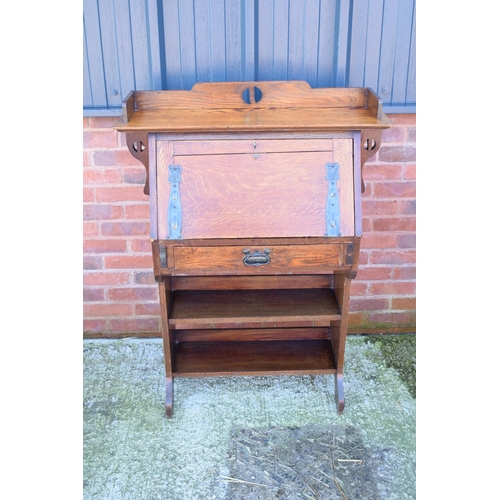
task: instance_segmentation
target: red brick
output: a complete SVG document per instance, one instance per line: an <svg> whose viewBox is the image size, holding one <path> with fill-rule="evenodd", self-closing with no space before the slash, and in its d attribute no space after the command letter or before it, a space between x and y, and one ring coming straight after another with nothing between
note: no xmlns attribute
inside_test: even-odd
<svg viewBox="0 0 500 500"><path fill-rule="evenodd" d="M100 269L102 268L102 264L101 259L99 256L85 256L84 254L83 259L83 269L86 270L95 270Z"/></svg>
<svg viewBox="0 0 500 500"><path fill-rule="evenodd" d="M410 218L406 217L391 218L379 218L373 220L373 231L412 231L416 231L416 218Z"/></svg>
<svg viewBox="0 0 500 500"><path fill-rule="evenodd" d="M136 255L132 256L111 256L105 257L105 267L108 269L130 269L147 268L151 268L153 264L151 255Z"/></svg>
<svg viewBox="0 0 500 500"><path fill-rule="evenodd" d="M84 312L84 316L93 317L101 317L105 316L114 317L118 316L120 317L127 316L131 316L133 313L133 308L132 304L126 303L97 303L95 304L84 304L83 307Z"/></svg>
<svg viewBox="0 0 500 500"><path fill-rule="evenodd" d="M104 240L100 239L87 239L84 243L84 252L89 253L106 253L127 252L127 244L125 240L117 239Z"/></svg>
<svg viewBox="0 0 500 500"><path fill-rule="evenodd" d="M107 331L107 321L103 319L84 319L83 324L83 333L103 333Z"/></svg>
<svg viewBox="0 0 500 500"><path fill-rule="evenodd" d="M395 310L406 310L404 311L412 310L416 310L416 298L414 297L393 297L392 300L392 309Z"/></svg>
<svg viewBox="0 0 500 500"><path fill-rule="evenodd" d="M88 126L91 128L107 128L111 129L119 120L117 117L90 117Z"/></svg>
<svg viewBox="0 0 500 500"><path fill-rule="evenodd" d="M375 200L362 200L362 210L364 217L372 215L396 215L398 212L398 204L396 200L379 201Z"/></svg>
<svg viewBox="0 0 500 500"><path fill-rule="evenodd" d="M143 189L139 186L128 186L126 187L96 187L96 200L99 201L115 202L116 201L147 201L149 197L143 193Z"/></svg>
<svg viewBox="0 0 500 500"><path fill-rule="evenodd" d="M155 280L153 271L141 271L143 272L138 272L134 273L134 283L139 284L155 284L156 282Z"/></svg>
<svg viewBox="0 0 500 500"><path fill-rule="evenodd" d="M370 233L362 236L361 241L361 248L366 249L385 249L389 248L391 249L396 247L397 238L395 234L386 234Z"/></svg>
<svg viewBox="0 0 500 500"><path fill-rule="evenodd" d="M98 234L98 227L97 223L93 222L84 222L83 225L83 235L86 237L93 236L97 236Z"/></svg>
<svg viewBox="0 0 500 500"><path fill-rule="evenodd" d="M404 168L404 173L403 178L409 180L416 180L416 165L405 165Z"/></svg>
<svg viewBox="0 0 500 500"><path fill-rule="evenodd" d="M390 128L383 131L382 134L382 144L393 143L400 143L404 142L404 140L406 133L406 126L401 126L395 125Z"/></svg>
<svg viewBox="0 0 500 500"><path fill-rule="evenodd" d="M387 280L391 279L392 271L392 267L379 267L376 266L372 267L365 267L359 268L358 273L356 279L358 281L368 281Z"/></svg>
<svg viewBox="0 0 500 500"><path fill-rule="evenodd" d="M135 314L139 316L160 316L161 314L160 306L158 302L154 303L145 303L135 304L134 309Z"/></svg>
<svg viewBox="0 0 500 500"><path fill-rule="evenodd" d="M413 233L412 234L408 234L398 235L397 238L397 247L402 248L416 248L416 235L417 234Z"/></svg>
<svg viewBox="0 0 500 500"><path fill-rule="evenodd" d="M83 191L83 202L90 202L95 201L95 197L94 188L84 188Z"/></svg>
<svg viewBox="0 0 500 500"><path fill-rule="evenodd" d="M416 150L414 146L405 145L407 146L381 146L381 147L378 153L378 158L380 161L397 162L401 162L416 161Z"/></svg>
<svg viewBox="0 0 500 500"><path fill-rule="evenodd" d="M144 220L149 221L150 212L150 208L149 204L142 203L138 204L130 204L124 206L125 212L125 219L140 219Z"/></svg>
<svg viewBox="0 0 500 500"><path fill-rule="evenodd" d="M374 311L387 310L389 307L389 299L385 298L363 298L353 297L350 301L349 310L354 312L361 311Z"/></svg>
<svg viewBox="0 0 500 500"><path fill-rule="evenodd" d="M114 319L109 322L111 331L116 332L128 333L137 332L160 332L160 323L159 319L155 318L151 318L139 317L141 318L123 319Z"/></svg>
<svg viewBox="0 0 500 500"><path fill-rule="evenodd" d="M412 143L416 142L416 127L408 127L407 132L407 142L412 142Z"/></svg>
<svg viewBox="0 0 500 500"><path fill-rule="evenodd" d="M138 160L133 157L127 149L114 149L112 150L94 151L92 158L93 160L93 164L97 166L137 166L142 165Z"/></svg>
<svg viewBox="0 0 500 500"><path fill-rule="evenodd" d="M118 301L129 301L134 300L147 301L158 300L158 287L135 287L133 288L113 288L109 289L108 294L109 300Z"/></svg>
<svg viewBox="0 0 500 500"><path fill-rule="evenodd" d="M123 272L104 272L89 272L85 273L83 277L83 281L84 285L95 286L117 285L121 285L125 284L130 283L130 278L129 273Z"/></svg>
<svg viewBox="0 0 500 500"><path fill-rule="evenodd" d="M366 314L363 312L349 312L348 317L348 327L351 329L365 325L367 320L366 319Z"/></svg>
<svg viewBox="0 0 500 500"><path fill-rule="evenodd" d="M103 222L101 225L101 230L103 235L109 236L111 235L116 236L120 236L124 235L128 236L135 235L149 235L149 222ZM151 248L149 244L149 251Z"/></svg>
<svg viewBox="0 0 500 500"><path fill-rule="evenodd" d="M118 144L116 131L112 130L99 131L91 130L86 129L83 133L83 148L110 148L117 147Z"/></svg>
<svg viewBox="0 0 500 500"><path fill-rule="evenodd" d="M409 198L415 198L416 194L416 186L415 182L401 182L395 181L393 182L377 182L373 184L374 191L373 194L374 197L387 198L400 198L404 197Z"/></svg>
<svg viewBox="0 0 500 500"><path fill-rule="evenodd" d="M406 266L404 267L398 267L394 269L394 279L401 280L415 280L416 278L416 267L414 266Z"/></svg>
<svg viewBox="0 0 500 500"><path fill-rule="evenodd" d="M381 282L371 283L369 291L370 295L415 295L416 287L415 282L409 281L391 281L389 282Z"/></svg>
<svg viewBox="0 0 500 500"><path fill-rule="evenodd" d="M83 165L84 167L88 167L91 166L91 156L89 152L87 151L83 151Z"/></svg>
<svg viewBox="0 0 500 500"><path fill-rule="evenodd" d="M83 128L86 129L84 128L89 128L90 126L90 121L89 117L83 117Z"/></svg>
<svg viewBox="0 0 500 500"><path fill-rule="evenodd" d="M379 251L373 250L370 255L370 264L399 264L416 263L416 252L413 250L389 251Z"/></svg>
<svg viewBox="0 0 500 500"><path fill-rule="evenodd" d="M104 301L105 299L104 289L102 288L84 288L83 293L83 300L86 301Z"/></svg>
<svg viewBox="0 0 500 500"><path fill-rule="evenodd" d="M387 324L391 324L395 326L412 325L416 325L416 318L414 312L375 312L367 314L367 321L370 323L380 324L383 323Z"/></svg>
<svg viewBox="0 0 500 500"><path fill-rule="evenodd" d="M147 253L151 252L151 243L150 239L133 239L131 240L130 241L130 249L132 252L139 253Z"/></svg>
<svg viewBox="0 0 500 500"><path fill-rule="evenodd" d="M138 168L126 168L122 169L123 171L123 179L124 183L135 184L140 184L144 186L146 179L146 171L144 167L140 169Z"/></svg>
<svg viewBox="0 0 500 500"><path fill-rule="evenodd" d="M110 306L103 309L84 308L84 331L96 335L102 334L118 336L138 332L159 334L161 326L157 284L154 279L149 234L145 224L149 224L149 197L142 193L146 174L144 166L129 153L124 135L111 129L118 119L114 117L94 117L84 119L84 146L92 148L84 151L84 221L85 247L89 251L120 252L114 255L96 254L84 255L83 264L87 270L83 272L85 306ZM416 255L415 248L416 211L415 188L416 169L415 160L410 160L416 153L416 116L406 114L390 114L389 118L396 125L383 133L382 150L368 162L363 171L366 189L362 197L363 214L362 227L364 232L360 256L358 277L351 284L351 310L349 317L349 329L358 328L359 332L387 327L387 331L411 327L415 322ZM101 270L104 265L121 271ZM118 308L124 305L129 306L125 311ZM112 248L117 241L120 248Z"/></svg>
<svg viewBox="0 0 500 500"><path fill-rule="evenodd" d="M406 201L401 199L398 203L398 212L399 214L408 215L412 215L416 214L416 200L410 200Z"/></svg>
<svg viewBox="0 0 500 500"><path fill-rule="evenodd" d="M368 284L365 282L360 282L354 279L351 283L351 288L350 290L351 296L366 296L368 291Z"/></svg>
<svg viewBox="0 0 500 500"><path fill-rule="evenodd" d="M392 113L388 115L388 116L393 125L399 125L403 124L408 125L415 125L416 121L416 114L406 113L396 114L392 114Z"/></svg>
<svg viewBox="0 0 500 500"><path fill-rule="evenodd" d="M121 172L117 169L110 168L108 169L97 169L89 168L84 170L83 177L83 185L102 184L111 184L120 183L122 180L121 176Z"/></svg>
<svg viewBox="0 0 500 500"><path fill-rule="evenodd" d="M364 217L362 217L362 231L365 235L373 230L372 220L368 218Z"/></svg>
<svg viewBox="0 0 500 500"><path fill-rule="evenodd" d="M117 135L118 139L118 144L120 147L124 147L127 148L126 133L120 132L119 131Z"/></svg>
<svg viewBox="0 0 500 500"><path fill-rule="evenodd" d="M365 181L376 180L397 180L403 178L404 166L400 164L373 164L368 167L363 168L363 178ZM362 196L366 198L367 196L366 191Z"/></svg>
<svg viewBox="0 0 500 500"><path fill-rule="evenodd" d="M359 265L367 265L369 262L369 252L362 249L360 251L358 262Z"/></svg>
<svg viewBox="0 0 500 500"><path fill-rule="evenodd" d="M122 207L118 205L100 204L85 204L83 207L83 212L84 220L105 220L123 218L123 211Z"/></svg>
<svg viewBox="0 0 500 500"><path fill-rule="evenodd" d="M363 198L367 198L371 197L372 188L371 187L371 183L369 182L364 182L365 191L361 194Z"/></svg>

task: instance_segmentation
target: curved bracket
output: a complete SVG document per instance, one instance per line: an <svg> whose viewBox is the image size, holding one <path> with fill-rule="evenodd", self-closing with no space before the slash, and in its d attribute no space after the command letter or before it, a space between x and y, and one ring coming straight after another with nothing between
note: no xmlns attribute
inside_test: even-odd
<svg viewBox="0 0 500 500"><path fill-rule="evenodd" d="M149 195L149 165L148 142L148 133L126 133L126 140L128 148L131 154L145 166L146 170L146 179L144 187L144 194Z"/></svg>
<svg viewBox="0 0 500 500"><path fill-rule="evenodd" d="M365 190L365 185L363 180L362 171L364 165L366 161L377 153L379 149L381 144L382 134L382 130L361 130L361 191L364 192Z"/></svg>

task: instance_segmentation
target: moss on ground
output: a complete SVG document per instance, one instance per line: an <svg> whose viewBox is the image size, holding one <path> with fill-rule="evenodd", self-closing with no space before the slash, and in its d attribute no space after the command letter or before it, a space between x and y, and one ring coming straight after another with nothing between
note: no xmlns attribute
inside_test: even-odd
<svg viewBox="0 0 500 500"><path fill-rule="evenodd" d="M415 334L383 334L373 335L374 334L365 336L366 342L377 344L383 355L387 367L395 369L402 381L408 389L413 398L416 398L416 338Z"/></svg>

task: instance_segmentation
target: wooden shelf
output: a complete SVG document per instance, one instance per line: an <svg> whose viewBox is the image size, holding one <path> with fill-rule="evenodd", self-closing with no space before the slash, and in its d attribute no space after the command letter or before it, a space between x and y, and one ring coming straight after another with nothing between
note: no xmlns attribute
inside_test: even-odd
<svg viewBox="0 0 500 500"><path fill-rule="evenodd" d="M205 329L226 327L239 328L294 327L304 326L329 327L332 321L341 320L340 311L333 290L326 289L264 290L177 290L173 294L169 326L178 329Z"/></svg>
<svg viewBox="0 0 500 500"><path fill-rule="evenodd" d="M299 341L212 342L179 343L174 350L174 376L189 377L239 375L271 375L277 372L284 375L305 374L331 374L336 373L331 343L329 340L303 340Z"/></svg>

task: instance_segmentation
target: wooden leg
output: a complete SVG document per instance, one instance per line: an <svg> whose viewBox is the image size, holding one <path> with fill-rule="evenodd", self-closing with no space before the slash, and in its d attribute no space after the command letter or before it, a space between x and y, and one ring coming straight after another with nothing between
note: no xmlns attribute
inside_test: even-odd
<svg viewBox="0 0 500 500"><path fill-rule="evenodd" d="M169 328L168 323L168 314L170 301L171 289L170 285L171 281L171 277L161 277L158 283L159 287L159 292L161 313L162 331L165 370L166 380L166 414L167 418L171 418L173 414L173 365L172 360L173 348L172 333Z"/></svg>
<svg viewBox="0 0 500 500"><path fill-rule="evenodd" d="M334 290L341 313L341 320L332 322L330 330L331 332L331 340L337 372L335 376L337 409L339 414L344 410L344 400L343 377L344 360L347 329L347 320L349 304L350 288L351 279L346 275L342 274L334 275Z"/></svg>
<svg viewBox="0 0 500 500"><path fill-rule="evenodd" d="M166 377L166 414L167 418L171 418L173 415L173 378Z"/></svg>
<svg viewBox="0 0 500 500"><path fill-rule="evenodd" d="M335 376L336 394L336 400L338 413L340 414L343 412L345 403L344 398L343 378L343 374L338 372L337 372Z"/></svg>

